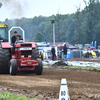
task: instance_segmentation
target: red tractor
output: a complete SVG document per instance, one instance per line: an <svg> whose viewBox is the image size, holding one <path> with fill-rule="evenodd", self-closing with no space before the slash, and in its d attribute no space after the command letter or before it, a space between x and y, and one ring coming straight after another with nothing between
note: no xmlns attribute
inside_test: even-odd
<svg viewBox="0 0 100 100"><path fill-rule="evenodd" d="M1 75L3 73L10 73L12 75L16 75L18 71L36 71L34 72L38 75L41 75L43 70L43 67L41 59L39 59L39 52L37 47L34 42L25 42L25 38L24 31L21 27L12 27L9 31L9 40L8 37L8 33L7 29L8 31L7 25L3 24L0 24L0 71ZM20 40L18 38L14 46L12 47L10 44L10 31L15 28L18 28L22 30L23 34L23 40Z"/></svg>

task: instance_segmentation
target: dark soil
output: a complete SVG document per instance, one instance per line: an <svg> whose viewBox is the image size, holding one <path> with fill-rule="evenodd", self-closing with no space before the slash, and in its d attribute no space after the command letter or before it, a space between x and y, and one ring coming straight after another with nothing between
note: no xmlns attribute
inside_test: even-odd
<svg viewBox="0 0 100 100"><path fill-rule="evenodd" d="M41 100L44 98L47 98L47 100L52 100L56 99L57 100L59 97L59 93L61 81L62 78L66 78L67 80L68 87L69 91L70 99L73 100L100 100L100 72L96 71L87 70L83 69L61 68L57 68L53 67L55 68L44 68L43 73L43 74L39 76L34 74L35 73L19 73L18 75L14 76L2 74L0 76L0 91L6 91L13 93L17 93L25 95L29 97L38 97L42 98ZM92 97L91 95L92 93Z"/></svg>

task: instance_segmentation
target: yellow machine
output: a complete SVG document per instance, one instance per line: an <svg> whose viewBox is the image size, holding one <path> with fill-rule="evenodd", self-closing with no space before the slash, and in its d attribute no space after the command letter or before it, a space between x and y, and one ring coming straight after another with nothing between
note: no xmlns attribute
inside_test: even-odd
<svg viewBox="0 0 100 100"><path fill-rule="evenodd" d="M37 43L35 43L39 51L39 57L42 61L43 59L43 49L39 49L39 45L38 47Z"/></svg>
<svg viewBox="0 0 100 100"><path fill-rule="evenodd" d="M39 55L39 59L40 57L42 61L43 59L43 54L40 50Z"/></svg>
<svg viewBox="0 0 100 100"><path fill-rule="evenodd" d="M0 42L8 42L8 26L5 24L0 24Z"/></svg>
<svg viewBox="0 0 100 100"><path fill-rule="evenodd" d="M7 25L5 24L0 24L0 27L7 27Z"/></svg>
<svg viewBox="0 0 100 100"><path fill-rule="evenodd" d="M93 57L96 57L96 53L94 51L90 50L88 51L83 51L84 54L88 53L87 52L91 53Z"/></svg>

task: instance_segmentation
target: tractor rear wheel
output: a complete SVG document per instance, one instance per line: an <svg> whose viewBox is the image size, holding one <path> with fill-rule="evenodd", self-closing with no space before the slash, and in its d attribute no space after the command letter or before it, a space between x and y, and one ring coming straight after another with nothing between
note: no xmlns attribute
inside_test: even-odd
<svg viewBox="0 0 100 100"><path fill-rule="evenodd" d="M36 68L36 75L41 75L43 70L42 60L40 59L38 59L39 64Z"/></svg>
<svg viewBox="0 0 100 100"><path fill-rule="evenodd" d="M10 49L6 49L0 48L0 74L8 74L9 72L9 68L10 54Z"/></svg>
<svg viewBox="0 0 100 100"><path fill-rule="evenodd" d="M10 68L9 73L12 75L16 75L17 71L17 63L15 59L11 59L10 62Z"/></svg>
<svg viewBox="0 0 100 100"><path fill-rule="evenodd" d="M39 51L37 47L35 48L33 48L32 53L32 59L35 59L39 58Z"/></svg>

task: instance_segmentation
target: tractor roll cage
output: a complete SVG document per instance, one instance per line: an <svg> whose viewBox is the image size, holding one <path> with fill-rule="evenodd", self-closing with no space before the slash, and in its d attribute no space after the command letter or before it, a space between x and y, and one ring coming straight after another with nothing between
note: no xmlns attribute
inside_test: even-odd
<svg viewBox="0 0 100 100"><path fill-rule="evenodd" d="M11 34L10 33L12 29L17 28L21 30L23 34L23 42L25 42L25 34L24 30L20 27L19 26L15 26L11 28L8 32L8 36L9 40L7 41L11 42L10 37Z"/></svg>

